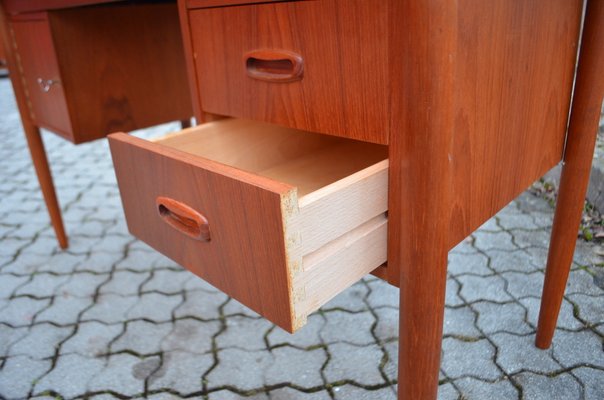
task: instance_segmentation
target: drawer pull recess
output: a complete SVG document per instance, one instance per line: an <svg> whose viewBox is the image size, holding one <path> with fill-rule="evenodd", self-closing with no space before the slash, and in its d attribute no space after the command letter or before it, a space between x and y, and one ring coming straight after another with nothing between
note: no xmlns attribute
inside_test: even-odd
<svg viewBox="0 0 604 400"><path fill-rule="evenodd" d="M206 242L210 241L210 234L209 225L207 219L200 213L187 205L170 198L160 196L156 199L159 215L168 225L193 239Z"/></svg>
<svg viewBox="0 0 604 400"><path fill-rule="evenodd" d="M257 50L248 53L244 56L247 74L250 78L270 82L291 82L301 80L303 76L304 62L302 56L293 52L281 50Z"/></svg>

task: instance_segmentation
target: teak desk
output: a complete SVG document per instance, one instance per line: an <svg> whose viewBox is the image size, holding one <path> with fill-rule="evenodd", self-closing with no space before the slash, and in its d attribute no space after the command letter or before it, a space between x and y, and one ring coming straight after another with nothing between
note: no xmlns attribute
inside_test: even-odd
<svg viewBox="0 0 604 400"><path fill-rule="evenodd" d="M0 0L0 42L4 43L12 83L33 162L60 247L67 248L67 238L39 128L45 128L76 144L98 139L116 131L128 131L180 119L188 127L192 113L176 4L106 0Z"/></svg>
<svg viewBox="0 0 604 400"><path fill-rule="evenodd" d="M564 162L537 335L537 347L547 348L551 342L575 246L604 90L604 0L588 0L581 36L583 0L330 0L306 1L232 0L179 0L179 9L196 118L206 124L150 142L119 133L108 137L130 232L290 332L305 324L306 316L371 270L400 289L399 400L432 400L436 398L440 357L448 251L560 161ZM581 51L575 76L580 41Z"/></svg>
<svg viewBox="0 0 604 400"><path fill-rule="evenodd" d="M550 345L575 245L604 90L604 0L588 0L581 39L582 0L329 0L307 1L233 0L180 0L179 7L189 78L197 119L208 123L150 142L120 134L110 136L111 149L130 232L285 329L293 331L305 323L306 316L366 273L373 272L400 288L399 398L406 400L436 399L441 344L448 251L557 163L564 162L536 343L544 349ZM575 69L580 38L581 48L576 76Z"/></svg>

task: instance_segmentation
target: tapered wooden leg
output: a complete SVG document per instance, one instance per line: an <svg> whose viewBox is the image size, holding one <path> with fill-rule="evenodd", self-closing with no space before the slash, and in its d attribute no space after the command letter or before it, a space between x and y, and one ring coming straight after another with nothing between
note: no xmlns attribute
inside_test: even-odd
<svg viewBox="0 0 604 400"><path fill-rule="evenodd" d="M424 255L412 268L407 268L408 275L401 277L400 304L399 372L399 399L409 400L414 399L436 399L437 395L443 325L445 289L447 260L446 252L426 248Z"/></svg>
<svg viewBox="0 0 604 400"><path fill-rule="evenodd" d="M43 142L38 128L24 121L23 125L31 156L38 179L46 205L59 245L63 249L68 248L68 240L65 231L60 208L56 195L51 173L48 162Z"/></svg>
<svg viewBox="0 0 604 400"><path fill-rule="evenodd" d="M572 107L565 155L551 238L536 339L536 346L546 350L551 344L564 292L572 261L590 173L604 90L604 0L588 0Z"/></svg>
<svg viewBox="0 0 604 400"><path fill-rule="evenodd" d="M21 71L18 67L14 43L12 39L10 24L0 3L0 40L3 41L6 53L9 72L15 96L19 110L25 134L34 166L40 185L50 218L60 247L63 249L67 248L68 242L65 232L61 214L61 210L58 203L52 178L43 142L38 127L33 124L30 117L26 94L21 77Z"/></svg>
<svg viewBox="0 0 604 400"><path fill-rule="evenodd" d="M400 27L400 31L391 29L390 86L402 89L391 93L391 111L390 124L389 173L388 270L397 271L388 276L389 281L400 285L399 371L398 400L437 400L443 324L449 235L451 224L451 157L455 122L456 93L455 82L458 27L457 2L442 0L420 1L409 0L390 2L389 17L391 26Z"/></svg>
<svg viewBox="0 0 604 400"><path fill-rule="evenodd" d="M189 119L185 119L180 121L181 123L181 128L184 129L191 127L191 120Z"/></svg>

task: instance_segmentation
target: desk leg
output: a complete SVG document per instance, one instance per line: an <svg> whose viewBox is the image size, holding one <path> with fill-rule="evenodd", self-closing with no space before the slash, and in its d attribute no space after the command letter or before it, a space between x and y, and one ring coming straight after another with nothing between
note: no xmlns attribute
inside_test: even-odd
<svg viewBox="0 0 604 400"><path fill-rule="evenodd" d="M448 252L450 243L452 174L451 159L457 107L456 70L458 15L458 2L443 0L427 1L394 1L390 3L389 16L390 26L390 87L395 88L390 95L391 112L390 123L389 166L388 257L389 281L400 286L400 311L398 400L437 400L443 326Z"/></svg>
<svg viewBox="0 0 604 400"><path fill-rule="evenodd" d="M64 249L68 247L68 241L64 228L60 208L56 196L53 181L40 132L38 127L34 125L30 118L29 109L18 62L14 43L12 39L11 30L8 19L5 14L1 3L0 6L0 38L4 43L7 59L7 63L11 80L30 152L35 169L54 230L61 248Z"/></svg>
<svg viewBox="0 0 604 400"><path fill-rule="evenodd" d="M388 255L389 281L400 286L398 400L437 400L444 313L449 233L451 226L451 165L450 160L455 122L456 93L455 82L458 27L457 2L436 0L432 1L391 1L389 12L391 57L389 61L391 89L390 106L392 111L390 121L389 166Z"/></svg>
<svg viewBox="0 0 604 400"><path fill-rule="evenodd" d="M546 350L551 344L564 292L572 261L590 173L604 90L604 15L604 1L589 0L587 7L570 121L564 163L552 231L536 339L536 346Z"/></svg>
<svg viewBox="0 0 604 400"><path fill-rule="evenodd" d="M440 362L445 299L447 253L426 248L423 257L416 258L416 263L411 267L407 268L408 278L401 279L400 294L399 373L398 396L400 400L437 399L439 370Z"/></svg>
<svg viewBox="0 0 604 400"><path fill-rule="evenodd" d="M31 156L38 179L46 205L59 245L63 249L68 248L68 239L64 227L60 207L56 195L51 173L48 162L44 146L39 129L28 121L23 120L23 125Z"/></svg>

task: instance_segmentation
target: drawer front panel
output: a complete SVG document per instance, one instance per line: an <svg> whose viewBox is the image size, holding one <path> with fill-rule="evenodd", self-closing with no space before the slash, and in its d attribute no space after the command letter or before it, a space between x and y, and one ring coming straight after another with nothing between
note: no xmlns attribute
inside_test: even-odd
<svg viewBox="0 0 604 400"><path fill-rule="evenodd" d="M201 107L206 112L270 122L305 130L319 132L377 143L386 144L388 140L388 126L387 43L387 3L367 0L334 1L326 0L263 4L190 10L189 15L190 28Z"/></svg>
<svg viewBox="0 0 604 400"><path fill-rule="evenodd" d="M264 180L239 170L123 134L109 136L109 140L125 214L130 232L157 250L282 327L292 330L292 311L290 291L290 278L287 272L281 206L281 197L293 189L285 184ZM205 240L203 233L196 239L182 230L165 221L169 213L179 214L185 218L176 217L176 224L191 226L197 231L197 224L189 214L158 198L171 199L192 209L205 217L209 228L209 241ZM162 204L169 209L160 213Z"/></svg>
<svg viewBox="0 0 604 400"><path fill-rule="evenodd" d="M39 125L52 130L70 139L72 134L71 124L57 60L53 44L50 27L44 14L39 14L44 16L39 19L13 22L14 37L23 74L33 120Z"/></svg>

